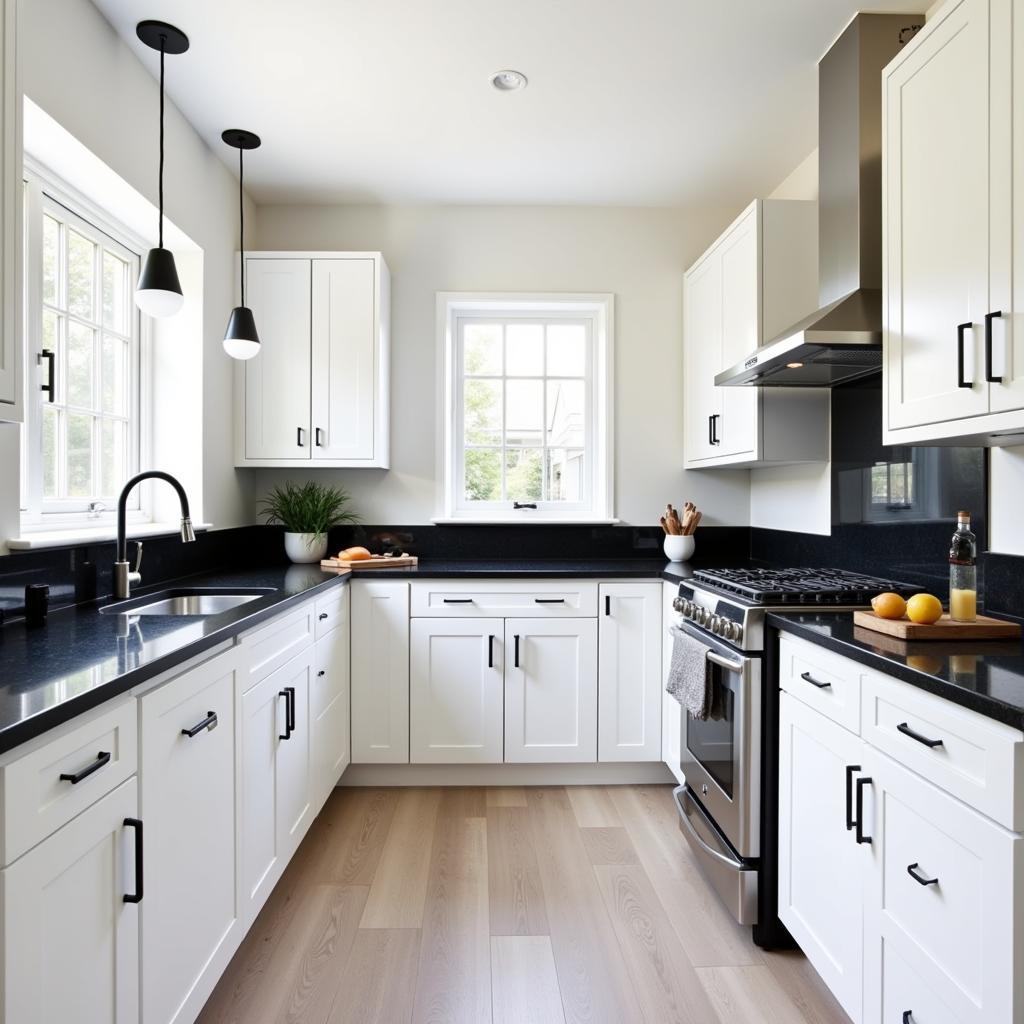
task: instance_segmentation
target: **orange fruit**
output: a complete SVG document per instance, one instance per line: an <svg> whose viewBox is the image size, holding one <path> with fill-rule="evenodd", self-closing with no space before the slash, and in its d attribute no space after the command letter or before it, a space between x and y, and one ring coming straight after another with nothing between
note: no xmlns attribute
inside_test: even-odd
<svg viewBox="0 0 1024 1024"><path fill-rule="evenodd" d="M938 598L931 594L921 593L913 596L907 603L907 614L911 621L920 624L930 624L936 622L942 615L943 611L941 603Z"/></svg>
<svg viewBox="0 0 1024 1024"><path fill-rule="evenodd" d="M881 618L888 619L901 619L907 611L907 604L900 595L890 592L885 592L874 597L871 601L872 610Z"/></svg>

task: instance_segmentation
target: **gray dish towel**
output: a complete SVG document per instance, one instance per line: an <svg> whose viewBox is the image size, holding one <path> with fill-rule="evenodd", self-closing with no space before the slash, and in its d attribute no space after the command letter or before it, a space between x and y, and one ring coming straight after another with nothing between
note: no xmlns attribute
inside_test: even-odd
<svg viewBox="0 0 1024 1024"><path fill-rule="evenodd" d="M715 715L716 689L707 667L707 655L711 648L673 625L669 630L673 638L673 650L665 689L697 720L706 720Z"/></svg>

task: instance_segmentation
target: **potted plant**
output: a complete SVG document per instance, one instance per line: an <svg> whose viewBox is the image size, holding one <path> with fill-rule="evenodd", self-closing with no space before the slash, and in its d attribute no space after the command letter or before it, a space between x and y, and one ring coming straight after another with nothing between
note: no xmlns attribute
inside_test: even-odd
<svg viewBox="0 0 1024 1024"><path fill-rule="evenodd" d="M262 501L259 513L270 524L284 525L285 550L291 561L297 563L319 562L327 554L328 530L334 525L359 522L359 516L347 508L351 497L343 488L327 486L311 481L301 484L288 481L283 486L274 488Z"/></svg>

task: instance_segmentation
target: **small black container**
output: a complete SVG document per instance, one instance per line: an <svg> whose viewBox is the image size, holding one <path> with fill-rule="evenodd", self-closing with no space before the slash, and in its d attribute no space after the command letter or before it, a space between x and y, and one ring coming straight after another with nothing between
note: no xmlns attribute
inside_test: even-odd
<svg viewBox="0 0 1024 1024"><path fill-rule="evenodd" d="M36 628L44 626L47 618L49 601L49 585L36 583L25 585L25 616L26 626L30 628Z"/></svg>

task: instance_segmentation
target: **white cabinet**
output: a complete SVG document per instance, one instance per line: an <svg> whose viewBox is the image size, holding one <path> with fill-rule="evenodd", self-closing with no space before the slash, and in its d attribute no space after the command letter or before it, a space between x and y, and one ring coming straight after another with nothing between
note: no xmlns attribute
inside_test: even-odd
<svg viewBox="0 0 1024 1024"><path fill-rule="evenodd" d="M505 762L576 762L595 761L597 753L597 628L595 619L558 619L519 618L505 620Z"/></svg>
<svg viewBox="0 0 1024 1024"><path fill-rule="evenodd" d="M863 963L862 877L872 844L857 842L858 832L852 827L853 793L863 761L862 740L784 691L780 699L779 848L778 915L853 1021L861 1020Z"/></svg>
<svg viewBox="0 0 1024 1024"><path fill-rule="evenodd" d="M77 1024L121 1024L139 1019L139 905L124 898L139 895L138 863L134 850L138 834L137 783L133 776L2 871L3 942L3 1020L15 1024L52 1024L73 1021Z"/></svg>
<svg viewBox="0 0 1024 1024"><path fill-rule="evenodd" d="M661 673L662 729L662 760L681 786L686 781L681 769L682 737L682 708L678 701L665 690L673 652L673 639L669 630L676 620L673 602L678 593L678 586L664 581L662 585L662 669Z"/></svg>
<svg viewBox="0 0 1024 1024"><path fill-rule="evenodd" d="M352 591L352 763L409 763L409 584L405 582L354 580L350 584Z"/></svg>
<svg viewBox="0 0 1024 1024"><path fill-rule="evenodd" d="M751 387L722 388L714 385L715 375L737 363L817 307L817 208L815 202L780 200L755 200L684 275L684 365L685 461L688 468L752 466L777 463L823 461L827 458L828 393L813 389L764 390Z"/></svg>
<svg viewBox="0 0 1024 1024"><path fill-rule="evenodd" d="M234 648L139 698L141 812L147 826L146 897L142 907L142 1015L146 1024L193 1021L240 941L242 927L237 904L235 827L235 687L239 654Z"/></svg>
<svg viewBox="0 0 1024 1024"><path fill-rule="evenodd" d="M410 758L413 763L499 763L503 760L504 678L503 667L504 619L464 618L418 618L411 621L410 650Z"/></svg>
<svg viewBox="0 0 1024 1024"><path fill-rule="evenodd" d="M248 690L240 699L241 762L238 782L241 806L242 889L246 925L250 924L284 869L313 817L310 756L309 694L313 663L313 649L307 649Z"/></svg>
<svg viewBox="0 0 1024 1024"><path fill-rule="evenodd" d="M19 0L0 0L0 154L0 421L21 421L23 384L21 362L23 352L21 279L23 162L21 135L22 103L18 44Z"/></svg>
<svg viewBox="0 0 1024 1024"><path fill-rule="evenodd" d="M245 264L248 303L253 310L261 340L260 353L236 368L236 466L388 467L389 453L389 271L380 253L248 253Z"/></svg>
<svg viewBox="0 0 1024 1024"><path fill-rule="evenodd" d="M657 761L661 759L662 660L662 588L660 583L601 583L598 656L598 761Z"/></svg>
<svg viewBox="0 0 1024 1024"><path fill-rule="evenodd" d="M958 0L946 4L884 71L884 308L885 380L884 443L893 444L936 442L1019 444L1024 430L1024 297L1024 217L1013 197L1024 193L1024 147L1011 133L1024 117L1024 95L1016 68L1024 37L1019 0Z"/></svg>
<svg viewBox="0 0 1024 1024"><path fill-rule="evenodd" d="M345 587L340 602L332 606L331 613L336 619L333 629L316 642L314 656L314 673L310 689L311 752L314 813L322 806L351 760L350 731L350 590Z"/></svg>

